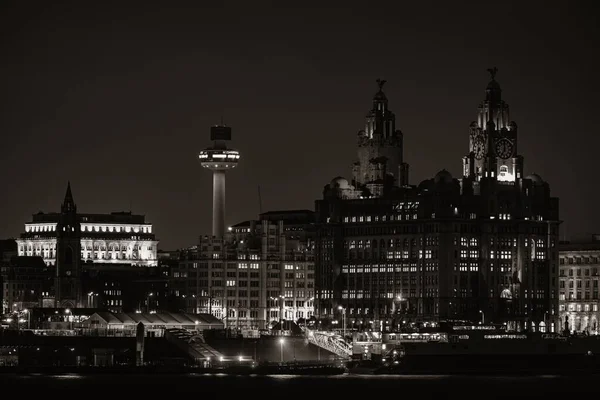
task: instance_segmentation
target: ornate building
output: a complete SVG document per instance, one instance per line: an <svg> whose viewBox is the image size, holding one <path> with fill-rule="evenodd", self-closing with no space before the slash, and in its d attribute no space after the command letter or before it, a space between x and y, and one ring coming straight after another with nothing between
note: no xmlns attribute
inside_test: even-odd
<svg viewBox="0 0 600 400"><path fill-rule="evenodd" d="M456 180L446 169L416 186L407 184L405 178L408 168L402 161L402 145L390 149L387 141L373 141L372 146L381 150L370 151L375 157L367 160L360 139L358 149L360 164L370 163L371 178L355 165L352 185L340 176L324 187L323 200L316 201L317 234L316 239L316 315L345 322L354 327L374 327L391 330L408 323L435 323L445 320L464 320L505 323L514 329L555 330L558 316L557 276L558 272L558 199L551 197L549 185L536 174L523 177L523 158L517 154L517 125L509 120L508 106L502 99L500 86L495 79L495 68L475 122L471 123L469 153L464 159L464 177ZM385 121L389 112L380 81L379 90L373 99L374 109L367 118L367 137L374 112L377 116L374 121ZM400 166L399 179L391 179L387 165ZM394 123L376 123L381 132L392 132ZM379 157L385 151L385 159Z"/></svg>
<svg viewBox="0 0 600 400"><path fill-rule="evenodd" d="M126 264L143 267L157 267L157 241L152 231L152 224L146 222L144 215L135 215L130 212L116 212L109 214L78 214L69 183L60 213L38 213L33 215L31 222L25 224L25 232L17 239L19 256L41 256L48 265L57 265L61 263L66 267L68 262L71 257L84 263L119 264ZM62 248L65 252L61 253L59 247L65 244Z"/></svg>
<svg viewBox="0 0 600 400"><path fill-rule="evenodd" d="M560 331L583 332L590 334L598 334L600 317L598 309L599 298L600 240L600 235L594 235L591 241L576 243L565 242L560 244L559 250L560 254L559 297Z"/></svg>
<svg viewBox="0 0 600 400"><path fill-rule="evenodd" d="M479 106L477 120L472 122L470 126L469 145L469 152L463 159L464 176L478 180L484 177L495 177L499 181L515 182L515 180L523 177L523 157L517 153L517 124L509 119L509 106L501 99L501 89L495 78L498 69L489 69L492 78L487 87L485 99Z"/></svg>
<svg viewBox="0 0 600 400"><path fill-rule="evenodd" d="M178 268L172 268L170 287L174 294L185 299L187 312L209 313L224 320L226 327L264 329L269 325L282 320L296 320L311 317L313 313L314 287L314 252L313 232L314 212L306 210L261 213L258 220L246 221L230 227L224 238L201 236L199 245L182 252Z"/></svg>
<svg viewBox="0 0 600 400"><path fill-rule="evenodd" d="M152 231L152 225L146 222L144 216L123 212L107 214L79 214L69 184L59 213L39 213L33 215L33 220L25 225L25 231L16 242L16 251L18 255L3 271L5 297L12 300L12 308L38 307L65 308L99 307L117 311L138 311L145 309L167 308L168 274L164 274L162 269L141 267L157 267L157 241ZM49 283L41 278L48 272L52 278ZM37 258L46 268L39 268L39 263L28 265Z"/></svg>
<svg viewBox="0 0 600 400"><path fill-rule="evenodd" d="M353 164L353 178L352 185L367 190L370 194L381 195L386 183L395 184L402 187L408 184L408 164L403 162L403 135L401 131L396 129L394 113L388 109L388 99L382 90L385 80L377 80L379 90L373 98L373 107L366 117L365 129L358 132L358 161Z"/></svg>

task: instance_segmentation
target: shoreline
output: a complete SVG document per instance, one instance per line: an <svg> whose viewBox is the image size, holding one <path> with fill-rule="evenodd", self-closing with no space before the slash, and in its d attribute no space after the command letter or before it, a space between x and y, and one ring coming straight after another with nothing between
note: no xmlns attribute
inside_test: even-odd
<svg viewBox="0 0 600 400"><path fill-rule="evenodd" d="M461 377L525 377L548 376L562 377L600 375L600 369L574 369L570 368L558 369L534 369L530 370L516 369L511 370L503 369L445 370L441 369L423 370L417 369L413 370L357 369L347 369L330 366L322 366L318 368L294 368L282 366L257 366L253 367L239 366L219 368L176 367L158 366L132 367L128 366L118 367L87 367L66 366L62 367L0 367L0 377L9 375L42 376L69 375L94 376L111 375L190 375L249 376L287 375L300 376L338 376L342 375L362 377L371 376L375 377L396 376L436 376Z"/></svg>

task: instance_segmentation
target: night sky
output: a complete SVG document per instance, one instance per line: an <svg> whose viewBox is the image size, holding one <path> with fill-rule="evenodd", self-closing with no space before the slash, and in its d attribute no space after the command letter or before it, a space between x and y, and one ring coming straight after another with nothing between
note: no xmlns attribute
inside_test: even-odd
<svg viewBox="0 0 600 400"><path fill-rule="evenodd" d="M125 8L118 2L73 2L60 5L4 0L0 6L0 129L2 141L0 164L0 238L18 236L33 212L58 211L69 179L80 212L103 213L128 210L148 216L164 250L196 244L199 234L211 233L211 174L199 166L198 151L210 145L209 127L222 119L233 128L233 146L242 152L241 165L227 176L227 225L258 216L259 208L257 186L261 186L263 211L295 208L312 209L324 186L336 175L350 176L357 136L377 88L375 79L387 79L385 90L405 139L405 159L410 165L410 183L417 184L445 167L457 177L461 171L461 158L468 150L468 130L489 79L486 68L498 66L497 79L519 129L519 152L525 157L525 174L536 172L551 184L552 194L559 197L567 237L600 232L598 160L600 133L596 119L600 105L597 8L593 3L562 2L562 9L549 2L439 2L343 2L325 9L321 3L300 2L305 8L293 8L258 2L197 2L215 4L209 9L163 1L163 7L143 1Z"/></svg>

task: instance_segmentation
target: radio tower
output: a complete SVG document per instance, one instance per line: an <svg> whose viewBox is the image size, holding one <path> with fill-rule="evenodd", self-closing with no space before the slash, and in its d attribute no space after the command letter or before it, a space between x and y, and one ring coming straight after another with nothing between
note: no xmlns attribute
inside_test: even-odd
<svg viewBox="0 0 600 400"><path fill-rule="evenodd" d="M214 237L221 238L224 236L225 212L225 177L226 171L235 168L239 162L240 156L239 151L227 148L227 142L231 140L231 128L222 124L211 127L211 141L213 141L213 146L201 151L199 155L202 167L209 169L213 172L213 211L212 234Z"/></svg>

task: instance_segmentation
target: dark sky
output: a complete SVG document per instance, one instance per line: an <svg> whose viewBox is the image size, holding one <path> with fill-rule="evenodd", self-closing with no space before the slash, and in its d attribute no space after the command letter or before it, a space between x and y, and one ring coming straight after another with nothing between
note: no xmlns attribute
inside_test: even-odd
<svg viewBox="0 0 600 400"><path fill-rule="evenodd" d="M599 131L596 119L599 109L598 12L593 3L562 2L561 8L549 2L339 2L339 9L326 2L295 2L301 9L256 2L207 2L215 6L203 8L167 2L120 6L120 2L60 3L63 5L3 0L0 11L0 130L2 137L0 164L0 237L16 237L34 211L57 211L69 179L80 211L101 213L129 209L148 216L165 250L190 245L211 229L211 175L199 166L197 152L209 144L209 128L223 117L233 129L233 145L242 152L242 162L227 178L227 225L258 215L257 185L261 185L263 210L302 208L312 209L325 184L336 175L348 176L354 159L356 136L376 90L375 78L387 79L386 92L405 138L405 159L411 164L410 181L415 185L444 167L457 176L461 171L461 158L468 150L468 130L488 81L487 67L498 66L497 78L519 129L519 152L525 156L525 173L536 172L551 184L553 195L561 197L561 218L566 221L567 236L600 231L598 166Z"/></svg>

